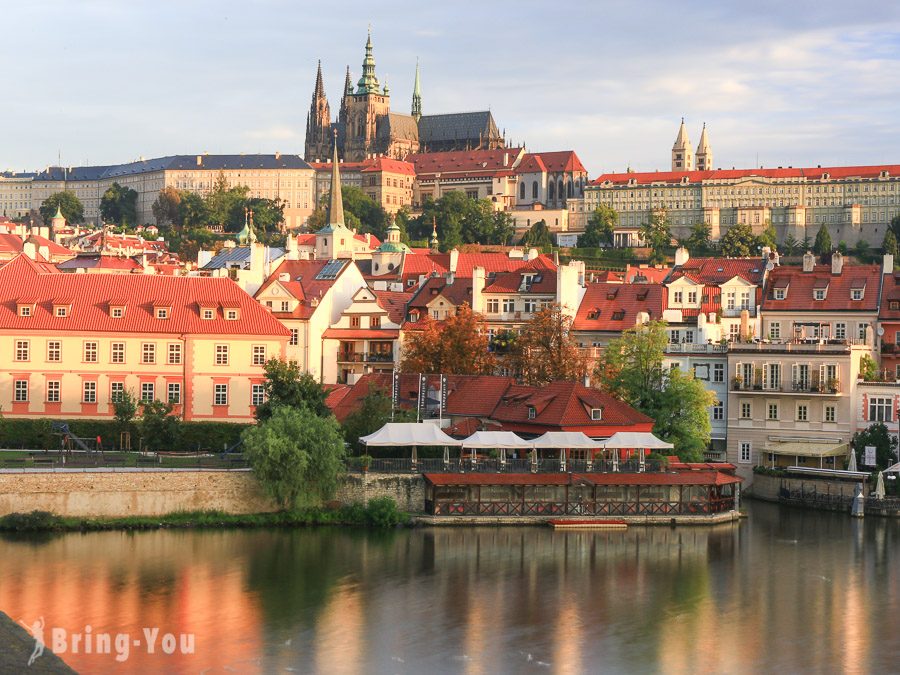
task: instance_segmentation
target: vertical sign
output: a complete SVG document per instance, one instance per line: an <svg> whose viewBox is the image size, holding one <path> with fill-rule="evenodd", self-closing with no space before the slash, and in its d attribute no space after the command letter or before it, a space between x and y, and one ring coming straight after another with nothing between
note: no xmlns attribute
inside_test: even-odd
<svg viewBox="0 0 900 675"><path fill-rule="evenodd" d="M394 370L392 372L392 401L391 420L393 421L394 417L394 413L398 406L399 402L399 389L400 375L398 371Z"/></svg>
<svg viewBox="0 0 900 675"><path fill-rule="evenodd" d="M864 451L864 457L863 464L867 466L875 466L877 462L876 461L876 446L865 446Z"/></svg>
<svg viewBox="0 0 900 675"><path fill-rule="evenodd" d="M418 403L417 407L418 413L424 417L425 407L426 409L427 393L427 376L424 374L419 374L419 381Z"/></svg>
<svg viewBox="0 0 900 675"><path fill-rule="evenodd" d="M446 409L448 392L448 386L447 377L441 373L440 380L440 413L441 417Z"/></svg>

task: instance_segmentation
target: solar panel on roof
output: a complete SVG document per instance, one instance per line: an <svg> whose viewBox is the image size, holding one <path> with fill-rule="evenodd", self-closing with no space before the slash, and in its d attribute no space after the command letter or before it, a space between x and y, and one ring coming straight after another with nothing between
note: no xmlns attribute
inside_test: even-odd
<svg viewBox="0 0 900 675"><path fill-rule="evenodd" d="M323 267L315 277L316 280L335 280L348 261L346 260L329 260Z"/></svg>

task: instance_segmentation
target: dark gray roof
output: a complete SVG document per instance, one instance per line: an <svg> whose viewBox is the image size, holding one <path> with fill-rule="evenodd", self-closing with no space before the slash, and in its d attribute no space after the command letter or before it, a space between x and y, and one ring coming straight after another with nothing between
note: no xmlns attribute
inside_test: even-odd
<svg viewBox="0 0 900 675"><path fill-rule="evenodd" d="M405 140L418 141L419 137L419 130L415 119L411 115L407 115L396 113L390 113L380 120L378 126L377 133L378 139L391 140Z"/></svg>
<svg viewBox="0 0 900 675"><path fill-rule="evenodd" d="M246 246L240 246L231 248L224 248L205 265L200 269L211 270L237 266L246 269L249 264L250 254L250 249ZM267 247L267 258L268 262L272 262L284 256L284 249L277 247Z"/></svg>
<svg viewBox="0 0 900 675"><path fill-rule="evenodd" d="M4 171L0 173L0 177L7 178L33 178L37 174L32 172L20 172Z"/></svg>
<svg viewBox="0 0 900 675"><path fill-rule="evenodd" d="M490 111L473 112L430 115L421 116L418 127L420 141L427 144L436 142L455 141L468 139L476 142L481 138L499 138L500 134Z"/></svg>
<svg viewBox="0 0 900 675"><path fill-rule="evenodd" d="M166 170L284 169L311 169L310 165L297 155L240 154L236 155L183 155L169 156L116 165L85 167L50 167L35 176L35 180L96 180ZM201 157L201 164L196 160Z"/></svg>

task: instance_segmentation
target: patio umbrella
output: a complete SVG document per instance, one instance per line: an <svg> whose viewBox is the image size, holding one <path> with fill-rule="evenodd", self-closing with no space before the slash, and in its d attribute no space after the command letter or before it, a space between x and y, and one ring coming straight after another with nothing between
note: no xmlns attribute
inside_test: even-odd
<svg viewBox="0 0 900 675"><path fill-rule="evenodd" d="M883 472L879 472L877 477L876 486L872 496L877 499L884 499L885 495L885 489Z"/></svg>
<svg viewBox="0 0 900 675"><path fill-rule="evenodd" d="M848 471L856 472L858 470L857 468L856 455L855 451L851 448L850 454L850 458L847 470Z"/></svg>

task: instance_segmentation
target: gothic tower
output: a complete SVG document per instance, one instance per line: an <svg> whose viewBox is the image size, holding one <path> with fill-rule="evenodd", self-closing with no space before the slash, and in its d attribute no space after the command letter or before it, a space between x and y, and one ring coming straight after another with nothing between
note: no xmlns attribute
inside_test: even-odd
<svg viewBox="0 0 900 675"><path fill-rule="evenodd" d="M307 118L305 149L305 161L322 161L328 156L331 142L331 126L330 109L324 89L321 66L321 61L319 61L315 85L310 108Z"/></svg>
<svg viewBox="0 0 900 675"><path fill-rule="evenodd" d="M344 161L363 161L371 154L377 152L376 136L378 121L389 114L389 92L386 87L382 90L375 72L375 63L371 38L371 33L369 33L365 49L365 56L362 66L362 75L357 83L356 92L347 91L344 104L346 121L342 125L344 129Z"/></svg>
<svg viewBox="0 0 900 675"><path fill-rule="evenodd" d="M415 73L414 87L412 99L411 115L415 118L416 122L418 123L422 115L422 100L420 84L420 79L418 59L417 58Z"/></svg>
<svg viewBox="0 0 900 675"><path fill-rule="evenodd" d="M696 169L702 171L709 171L713 170L713 155L709 141L705 122L702 129L701 135L696 154Z"/></svg>
<svg viewBox="0 0 900 675"><path fill-rule="evenodd" d="M688 137L683 117L681 123L677 137L672 149L672 171L692 171L694 167L692 146Z"/></svg>

